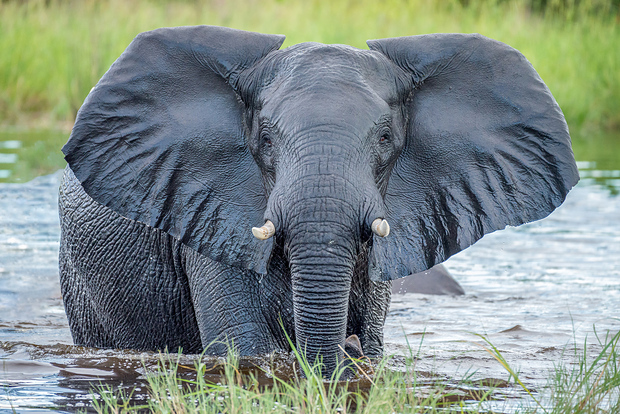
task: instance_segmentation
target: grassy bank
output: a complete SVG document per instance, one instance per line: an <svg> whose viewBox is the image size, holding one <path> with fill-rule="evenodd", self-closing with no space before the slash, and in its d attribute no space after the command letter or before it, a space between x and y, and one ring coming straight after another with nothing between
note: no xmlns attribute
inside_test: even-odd
<svg viewBox="0 0 620 414"><path fill-rule="evenodd" d="M147 373L150 399L147 404L135 405L128 394L123 395L109 388L99 390L93 402L98 413L139 412L146 410L157 413L348 413L481 413L494 412L564 414L620 413L620 353L618 349L619 334L601 340L601 352L593 360L588 360L585 351L573 351L573 360L567 363L559 363L549 377L547 386L537 391L530 390L521 380L518 373L507 364L501 353L483 336L481 346L509 373L509 382L501 380L474 380L470 377L461 380L451 379L450 385L416 371L414 353L398 365L398 370L389 369L385 360L375 366L359 360L353 363L358 375L349 382L329 382L322 379L319 365L309 365L299 353L295 355L293 367L298 366L304 374L305 380L294 374L296 368L288 368L288 378L281 379L278 374L284 370L271 364L267 377L260 367L253 370L241 368L237 359L231 356L216 367L206 365L202 360L197 360L193 370L184 367L184 374L179 374L180 364L169 355L163 357L158 371Z"/></svg>
<svg viewBox="0 0 620 414"><path fill-rule="evenodd" d="M344 43L363 48L367 39L437 32L477 32L504 42L522 51L534 65L547 83L564 111L572 131L583 136L620 128L620 29L616 0L564 1L520 0L504 1L480 0L435 2L430 0L340 1L317 0L297 1L289 0L171 1L105 0L0 1L0 125L69 129L76 113L87 93L138 32L165 26L210 24L268 33L287 34L286 46L305 41Z"/></svg>

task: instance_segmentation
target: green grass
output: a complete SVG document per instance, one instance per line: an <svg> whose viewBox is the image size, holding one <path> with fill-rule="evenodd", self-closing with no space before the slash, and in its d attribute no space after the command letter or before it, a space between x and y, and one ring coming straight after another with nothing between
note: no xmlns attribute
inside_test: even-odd
<svg viewBox="0 0 620 414"><path fill-rule="evenodd" d="M492 389L481 389L465 393L461 391L472 387L467 380L449 390L443 385L429 386L426 378L419 379L413 369L415 361L408 359L403 373L389 370L385 361L374 366L366 361L355 360L355 364L359 367L357 376L349 381L327 381L322 378L320 364L309 364L302 356L297 355L294 363L286 369L279 368L290 376L283 378L272 376L269 384L265 384L265 375L258 367L253 370L240 369L238 359L231 354L218 366L212 368L199 359L195 365L192 376L177 374L180 366L170 355L163 355L158 371L147 373L150 398L147 405L132 405L130 395L119 393L108 387L100 388L97 392L98 397L93 400L93 406L99 413L138 412L146 409L150 412L166 413L336 413L361 412L365 413L418 412L438 412L455 404L459 412L476 413L479 409L461 407L465 401L471 402L477 399L482 404L492 393ZM295 372L297 368L304 373L303 377ZM278 368L271 367L270 372L277 372ZM216 377L218 382L209 381Z"/></svg>
<svg viewBox="0 0 620 414"><path fill-rule="evenodd" d="M138 33L163 26L206 24L227 26L246 30L287 34L286 46L305 41L344 43L363 48L367 39L437 32L477 32L504 42L522 51L535 66L554 94L565 113L572 131L584 135L620 129L620 29L617 0L469 0L436 2L431 0L344 0L264 0L158 1L118 0L96 1L47 0L5 1L0 3L0 125L18 125L28 127L69 127L89 90Z"/></svg>
<svg viewBox="0 0 620 414"><path fill-rule="evenodd" d="M64 161L59 150L66 140L77 112L88 92L138 33L164 26L211 24L267 33L280 33L288 35L284 47L306 41L349 44L363 49L367 39L438 32L477 32L504 42L522 51L533 64L552 91L565 114L572 134L574 151L579 160L596 161L599 169L617 169L620 164L620 64L620 0L383 0L212 0L208 1L118 0L0 0L0 154L17 154L17 159L3 157L5 164L0 164L0 182L11 181L23 182L64 167ZM21 148L4 148L5 140L21 140Z"/></svg>
<svg viewBox="0 0 620 414"><path fill-rule="evenodd" d="M356 377L348 382L326 381L322 379L320 364L310 364L295 350L292 367L287 371L270 363L269 377L265 375L264 368L243 369L232 353L216 367L207 364L199 358L191 370L181 365L170 355L162 356L158 370L147 373L150 398L147 405L132 405L130 395L119 393L108 387L99 389L93 401L95 409L100 413L138 412L146 410L158 413L369 413L490 413L489 403L494 403L494 407L501 407L500 400L513 391L530 397L520 401L506 399L508 412L558 414L598 414L620 412L620 354L618 350L619 333L605 338L600 342L601 352L590 362L585 351L575 350L572 362L559 364L550 375L548 385L537 392L529 390L495 347L484 336L482 347L494 357L506 370L512 383L475 381L468 377L455 381L440 381L420 375L416 370L414 352L399 365L399 370L389 369L388 358L372 364L367 361L355 360ZM289 373L283 379L277 374L282 371ZM180 367L184 368L184 375L179 374ZM304 372L304 378L294 373Z"/></svg>
<svg viewBox="0 0 620 414"><path fill-rule="evenodd" d="M606 405L608 413L620 413L620 353L618 349L618 344L619 333L612 337L597 338L603 350L590 362L585 352L585 342L582 352L575 350L574 361L573 365L558 365L552 379L553 385L549 399L555 408L551 413L556 414L585 413L602 413L602 404Z"/></svg>

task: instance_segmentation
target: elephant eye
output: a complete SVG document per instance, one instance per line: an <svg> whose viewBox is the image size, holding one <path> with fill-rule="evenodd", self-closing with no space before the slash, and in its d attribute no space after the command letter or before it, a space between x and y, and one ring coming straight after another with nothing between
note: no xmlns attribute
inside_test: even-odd
<svg viewBox="0 0 620 414"><path fill-rule="evenodd" d="M389 141L391 138L391 136L390 131L387 130L382 132L380 137L379 142L381 142L381 143Z"/></svg>
<svg viewBox="0 0 620 414"><path fill-rule="evenodd" d="M272 145L271 137L268 132L264 131L262 131L260 135L261 142L262 142L264 146L269 147L273 146Z"/></svg>

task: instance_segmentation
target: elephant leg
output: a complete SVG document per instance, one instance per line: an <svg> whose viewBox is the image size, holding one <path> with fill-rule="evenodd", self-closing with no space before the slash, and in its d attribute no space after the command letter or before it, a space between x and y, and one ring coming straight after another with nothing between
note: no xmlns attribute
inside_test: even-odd
<svg viewBox="0 0 620 414"><path fill-rule="evenodd" d="M74 343L78 345L97 346L105 346L113 343L113 339L108 334L106 329L101 325L100 315L97 314L95 307L87 294L88 288L85 284L85 280L80 275L73 263L73 259L71 250L67 245L66 237L64 233L61 237L59 255L59 265L61 277L61 286L64 305Z"/></svg>
<svg viewBox="0 0 620 414"><path fill-rule="evenodd" d="M78 345L111 348L129 348L143 350L163 350L167 347L171 352L181 348L186 352L200 352L201 345L187 280L181 268L179 259L180 243L165 233L134 221L126 219L91 199L85 192L68 168L61 186L59 198L61 226L60 269L61 286L65 307L74 341Z"/></svg>
<svg viewBox="0 0 620 414"><path fill-rule="evenodd" d="M372 282L364 272L356 272L353 277L351 291L349 299L347 336L354 335L358 335L364 355L372 357L377 357L382 355L384 342L383 337L383 328L387 314L389 310L391 295L391 281L381 282Z"/></svg>
<svg viewBox="0 0 620 414"><path fill-rule="evenodd" d="M212 260L183 245L184 268L188 278L197 321L203 346L207 348L207 354L225 355L231 344L240 355L259 355L289 348L283 339L283 332L278 322L282 303L286 303L286 288L279 281L273 280L273 272L267 275L262 275L252 271L226 265ZM270 294L269 291L277 291L277 294Z"/></svg>

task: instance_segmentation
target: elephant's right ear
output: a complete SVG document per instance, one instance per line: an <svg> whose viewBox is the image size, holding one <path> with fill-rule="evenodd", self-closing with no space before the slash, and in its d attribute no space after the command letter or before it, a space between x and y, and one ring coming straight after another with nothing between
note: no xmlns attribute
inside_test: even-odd
<svg viewBox="0 0 620 414"><path fill-rule="evenodd" d="M243 118L244 107L232 86L241 72L281 46L285 36L260 34L218 27L197 26L160 29L138 35L90 93L79 112L70 139L63 148L66 160L86 191L93 199L126 217L165 231L190 247L215 260L265 273L271 250L272 241L259 241L252 236L251 227L263 224L266 199L259 169L247 148Z"/></svg>

